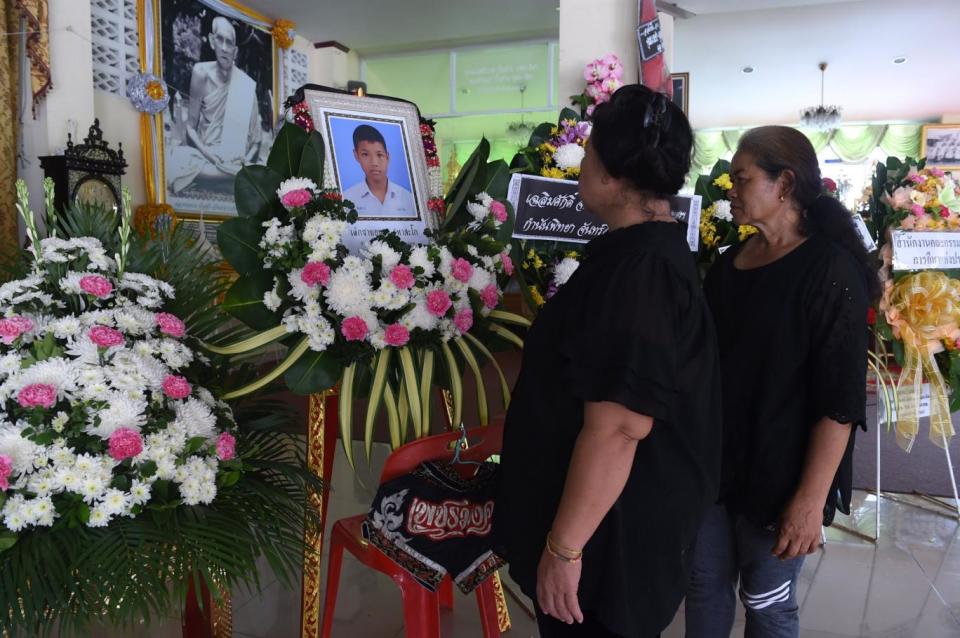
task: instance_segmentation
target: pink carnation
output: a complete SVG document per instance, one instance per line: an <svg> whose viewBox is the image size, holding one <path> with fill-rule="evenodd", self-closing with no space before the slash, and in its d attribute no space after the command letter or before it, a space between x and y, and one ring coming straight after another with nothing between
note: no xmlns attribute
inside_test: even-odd
<svg viewBox="0 0 960 638"><path fill-rule="evenodd" d="M81 278L79 284L82 291L98 298L104 298L110 295L113 289L112 283L104 277L96 275L88 275Z"/></svg>
<svg viewBox="0 0 960 638"><path fill-rule="evenodd" d="M913 204L910 208L912 213L918 217L925 215L924 207L918 204Z"/></svg>
<svg viewBox="0 0 960 638"><path fill-rule="evenodd" d="M942 218L946 219L950 217L950 211L946 206L942 206L940 211L939 213Z"/></svg>
<svg viewBox="0 0 960 638"><path fill-rule="evenodd" d="M0 337L4 343L9 345L23 334L33 329L34 325L32 321L28 317L14 316L0 320Z"/></svg>
<svg viewBox="0 0 960 638"><path fill-rule="evenodd" d="M393 324L388 326L385 331L385 339L387 344L391 346L398 347L406 345L409 340L410 336L408 329L400 324Z"/></svg>
<svg viewBox="0 0 960 638"><path fill-rule="evenodd" d="M451 263L451 272L453 277L459 281L464 283L469 282L473 272L473 267L466 259L458 258Z"/></svg>
<svg viewBox="0 0 960 638"><path fill-rule="evenodd" d="M0 489L5 490L9 489L9 478L12 473L13 464L11 456L5 455L0 455Z"/></svg>
<svg viewBox="0 0 960 638"><path fill-rule="evenodd" d="M498 201L493 201L490 206L490 210L496 220L500 223L505 222L508 218L507 210L503 203Z"/></svg>
<svg viewBox="0 0 960 638"><path fill-rule="evenodd" d="M921 184L927 180L927 177L919 173L915 173L908 176L908 180L916 184Z"/></svg>
<svg viewBox="0 0 960 638"><path fill-rule="evenodd" d="M288 210L299 207L303 207L311 201L313 197L311 193L306 189L298 189L285 193L281 199L283 206Z"/></svg>
<svg viewBox="0 0 960 638"><path fill-rule="evenodd" d="M219 435L216 444L216 450L218 458L222 461L227 461L232 460L235 456L235 446L236 442L235 437L228 433L224 432Z"/></svg>
<svg viewBox="0 0 960 638"><path fill-rule="evenodd" d="M114 431L109 438L108 451L111 457L119 462L136 456L142 452L143 448L142 438L138 431L125 427L121 427Z"/></svg>
<svg viewBox="0 0 960 638"><path fill-rule="evenodd" d="M481 299L486 307L490 309L496 308L499 302L499 292L495 284L490 284L483 289L480 294Z"/></svg>
<svg viewBox="0 0 960 638"><path fill-rule="evenodd" d="M169 313L160 312L155 315L156 322L162 333L175 338L180 338L185 335L186 329L184 322L174 315Z"/></svg>
<svg viewBox="0 0 960 638"><path fill-rule="evenodd" d="M500 255L502 266L503 264L504 273L509 276L512 276L514 269L514 265L510 256L508 253L505 252Z"/></svg>
<svg viewBox="0 0 960 638"><path fill-rule="evenodd" d="M466 308L456 313L454 320L454 324L461 333L467 333L473 327L473 313L470 308Z"/></svg>
<svg viewBox="0 0 960 638"><path fill-rule="evenodd" d="M452 305L452 302L448 294L442 290L434 290L427 294L427 309L433 316L440 317L444 316Z"/></svg>
<svg viewBox="0 0 960 638"><path fill-rule="evenodd" d="M411 268L403 264L399 264L392 269L389 274L390 281L399 289L408 289L414 286L415 280L415 276Z"/></svg>
<svg viewBox="0 0 960 638"><path fill-rule="evenodd" d="M314 286L318 285L326 286L330 280L331 271L328 265L322 262L308 262L303 269L300 275L302 281L310 286Z"/></svg>
<svg viewBox="0 0 960 638"><path fill-rule="evenodd" d="M933 177L941 178L945 176L945 172L944 171L940 169L935 167L932 167L928 169L931 175L935 176Z"/></svg>
<svg viewBox="0 0 960 638"><path fill-rule="evenodd" d="M341 332L347 341L361 341L367 336L369 329L364 319L358 316L352 316L344 320L341 326Z"/></svg>
<svg viewBox="0 0 960 638"><path fill-rule="evenodd" d="M107 348L124 344L125 340L123 334L118 330L105 326L98 325L91 328L88 334L89 337L98 347Z"/></svg>
<svg viewBox="0 0 960 638"><path fill-rule="evenodd" d="M173 399L182 399L187 397L192 393L192 388L190 384L184 377L172 375L167 375L162 384L162 389L167 396Z"/></svg>
<svg viewBox="0 0 960 638"><path fill-rule="evenodd" d="M50 408L56 403L57 395L57 390L55 386L48 384L38 383L28 385L21 389L17 398L21 407L28 408L35 408L37 407Z"/></svg>

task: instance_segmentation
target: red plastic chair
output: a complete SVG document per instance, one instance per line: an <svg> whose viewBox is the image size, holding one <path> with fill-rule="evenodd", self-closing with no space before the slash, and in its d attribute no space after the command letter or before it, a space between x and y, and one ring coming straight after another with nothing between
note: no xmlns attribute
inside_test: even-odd
<svg viewBox="0 0 960 638"><path fill-rule="evenodd" d="M453 609L453 582L449 575L444 578L438 592L432 592L420 584L407 572L362 537L361 526L366 514L337 520L332 529L321 638L330 638L344 550L348 551L363 564L391 577L400 588L403 600L404 622L407 638L439 638L439 605ZM388 457L380 478L380 484L412 471L423 462L453 458L453 448L460 435L455 431L417 440L400 447ZM499 452L502 446L503 429L502 422L488 427L468 430L469 439L482 438L461 453L460 459L470 461L482 461ZM484 638L496 638L500 636L493 579L486 579L476 590ZM464 474L468 475L475 470L475 466L463 465Z"/></svg>

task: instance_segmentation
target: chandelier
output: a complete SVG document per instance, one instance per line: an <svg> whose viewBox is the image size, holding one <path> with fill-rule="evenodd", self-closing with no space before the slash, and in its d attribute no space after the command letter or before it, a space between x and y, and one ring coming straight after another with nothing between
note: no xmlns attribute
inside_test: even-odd
<svg viewBox="0 0 960 638"><path fill-rule="evenodd" d="M832 105L828 106L824 106L824 90L825 72L827 68L827 62L822 62L818 65L821 72L821 100L819 105L805 108L801 112L800 124L806 127L824 130L831 130L836 128L841 118L841 107Z"/></svg>
<svg viewBox="0 0 960 638"><path fill-rule="evenodd" d="M531 134L537 125L526 121L524 115L524 95L527 87L524 83L519 86L520 98L520 120L509 122L506 127L510 134L521 135L527 136Z"/></svg>

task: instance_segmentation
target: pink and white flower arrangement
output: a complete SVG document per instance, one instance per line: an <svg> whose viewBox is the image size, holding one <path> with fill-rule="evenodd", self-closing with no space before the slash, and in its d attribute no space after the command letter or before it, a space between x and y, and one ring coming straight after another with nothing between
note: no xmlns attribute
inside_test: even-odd
<svg viewBox="0 0 960 638"><path fill-rule="evenodd" d="M50 527L64 516L92 527L105 526L118 517L135 517L153 500L153 487L159 480L169 484L185 505L210 504L218 494L217 475L233 468L220 466L234 457L234 441L227 431L235 426L229 406L216 400L192 378L198 358L185 342L190 339L183 319L161 309L173 299L173 287L141 273L120 273L117 263L108 258L99 240L46 238L38 242L32 275L0 286L0 431L0 490L6 498L0 500L0 528L17 533L37 527Z"/></svg>
<svg viewBox="0 0 960 638"><path fill-rule="evenodd" d="M349 254L342 241L351 221L352 205L332 198L327 191L314 191L314 200L305 209L292 212L287 219L273 218L262 224L267 229L260 244L265 267L274 273L274 287L263 296L264 306L280 314L288 332L304 334L311 349L318 352L341 348L347 356L356 356L358 349L402 348L414 340L417 344L439 343L458 338L471 329L478 317L485 317L499 305L502 293L497 282L514 271L507 248L495 240L495 233L510 218L507 206L482 192L465 206L470 221L454 234L435 233L429 245L410 245L393 232L380 232L356 254ZM286 180L277 194L289 191Z"/></svg>

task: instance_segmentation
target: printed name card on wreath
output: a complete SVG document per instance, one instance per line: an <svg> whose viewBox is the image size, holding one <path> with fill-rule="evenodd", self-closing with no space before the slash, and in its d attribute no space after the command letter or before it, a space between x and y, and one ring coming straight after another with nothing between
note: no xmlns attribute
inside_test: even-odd
<svg viewBox="0 0 960 638"><path fill-rule="evenodd" d="M416 105L402 100L368 97L304 88L304 100L310 111L315 129L324 138L327 164L332 170L324 171L324 188L337 189L357 207L358 219L343 237L343 242L353 254L383 230L395 231L406 243L418 244L426 243L425 230L438 227L436 215L428 208L429 182L426 157L421 139L419 113Z"/></svg>
<svg viewBox="0 0 960 638"><path fill-rule="evenodd" d="M609 229L608 225L586 208L580 196L578 182L516 173L511 179L507 198L514 208L516 217L513 237L520 239L585 243L606 233ZM699 224L702 198L698 195L687 196L677 195L670 198L671 214L678 222L688 226L687 239L691 251L697 251L699 246Z"/></svg>
<svg viewBox="0 0 960 638"><path fill-rule="evenodd" d="M960 232L940 231L912 231L894 230L891 239L893 251L893 271L940 270L960 270Z"/></svg>

